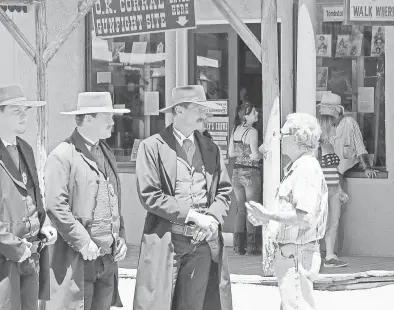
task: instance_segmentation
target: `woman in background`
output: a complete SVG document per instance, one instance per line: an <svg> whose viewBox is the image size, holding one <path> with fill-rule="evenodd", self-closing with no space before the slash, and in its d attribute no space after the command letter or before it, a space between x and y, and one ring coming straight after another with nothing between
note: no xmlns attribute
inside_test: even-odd
<svg viewBox="0 0 394 310"><path fill-rule="evenodd" d="M247 219L247 214L245 202L254 201L259 201L261 189L261 176L259 162L263 156L258 150L258 131L252 126L258 121L258 113L251 103L249 101L238 106L234 123L234 129L231 135L229 143L229 158L236 157L234 166L232 179L234 191L237 203L237 208L234 238L234 252L241 255L260 254L256 244L256 227L251 224ZM246 242L246 251L245 248L245 240Z"/></svg>
<svg viewBox="0 0 394 310"><path fill-rule="evenodd" d="M320 145L318 149L318 158L325 177L328 189L328 200L329 206L327 226L324 240L326 251L326 256L324 260L324 266L328 268L343 267L347 266L347 262L340 261L335 253L335 246L339 224L342 204L348 200L348 196L342 189L339 182L339 174L337 169L340 162L340 159L334 150L334 146L329 141L334 129L334 120L332 116L328 115L320 115L320 121L322 132L320 141Z"/></svg>

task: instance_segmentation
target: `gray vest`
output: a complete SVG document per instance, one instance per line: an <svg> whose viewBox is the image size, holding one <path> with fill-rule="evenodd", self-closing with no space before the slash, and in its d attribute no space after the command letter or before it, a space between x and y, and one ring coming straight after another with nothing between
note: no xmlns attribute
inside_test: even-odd
<svg viewBox="0 0 394 310"><path fill-rule="evenodd" d="M118 205L116 177L103 153L101 154L104 158L105 171L106 175L104 175L103 171L100 171L99 176L100 177L97 196L96 199L96 206L93 212L93 218L91 230L91 239L107 254L112 254L112 245L119 235L120 225L120 217Z"/></svg>
<svg viewBox="0 0 394 310"><path fill-rule="evenodd" d="M188 163L186 154L183 148L179 144L176 140L177 166L177 173L175 189L175 197L190 204L195 209L199 210L207 208L207 186L201 152L197 143L195 143L196 148L191 167Z"/></svg>

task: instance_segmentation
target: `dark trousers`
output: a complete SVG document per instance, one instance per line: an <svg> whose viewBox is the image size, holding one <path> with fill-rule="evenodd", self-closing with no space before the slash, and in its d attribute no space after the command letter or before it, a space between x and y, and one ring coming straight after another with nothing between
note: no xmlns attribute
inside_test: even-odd
<svg viewBox="0 0 394 310"><path fill-rule="evenodd" d="M112 302L115 286L115 277L118 268L117 264L113 259L111 255L100 256L95 261L85 261L84 266L84 310L109 310Z"/></svg>
<svg viewBox="0 0 394 310"><path fill-rule="evenodd" d="M201 243L198 247L194 247L191 243L192 238L174 234L173 233L172 238L175 253L174 262L173 285L174 283L173 291L172 310L199 310L203 309L204 301L207 288L211 263L211 250L206 242Z"/></svg>
<svg viewBox="0 0 394 310"><path fill-rule="evenodd" d="M38 310L39 277L39 254L31 254L33 255L22 263L18 263L7 260L4 256L0 255L0 310Z"/></svg>

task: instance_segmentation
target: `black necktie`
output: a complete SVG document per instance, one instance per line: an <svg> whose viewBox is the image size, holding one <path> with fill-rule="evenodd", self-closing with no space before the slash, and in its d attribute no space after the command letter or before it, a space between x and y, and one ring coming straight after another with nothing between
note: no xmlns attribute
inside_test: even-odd
<svg viewBox="0 0 394 310"><path fill-rule="evenodd" d="M104 156L100 148L99 144L96 144L91 147L91 153L99 169L104 173L105 171Z"/></svg>
<svg viewBox="0 0 394 310"><path fill-rule="evenodd" d="M187 156L188 162L191 166L192 164L192 162L195 151L195 146L193 142L189 139L185 139L183 142L183 148L185 151Z"/></svg>
<svg viewBox="0 0 394 310"><path fill-rule="evenodd" d="M16 145L9 145L6 147L17 168L19 169L19 153Z"/></svg>

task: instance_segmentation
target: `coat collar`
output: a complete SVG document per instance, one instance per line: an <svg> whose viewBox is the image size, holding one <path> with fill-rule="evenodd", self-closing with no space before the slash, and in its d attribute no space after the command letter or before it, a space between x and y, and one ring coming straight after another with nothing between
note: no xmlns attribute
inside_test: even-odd
<svg viewBox="0 0 394 310"><path fill-rule="evenodd" d="M173 132L173 124L172 124L166 128L159 134L163 140L162 142L164 142L162 146L159 150L160 158L167 173L171 181L172 188L174 193L177 173L176 139ZM209 139L203 136L196 131L194 134L194 138L199 147L202 156L203 164L205 168L205 173L207 185L207 189L210 189L212 182L212 177L215 172L216 160L213 160L213 142Z"/></svg>
<svg viewBox="0 0 394 310"><path fill-rule="evenodd" d="M86 145L86 141L85 140L77 130L78 129L75 129L70 138L71 141L74 145L76 149L80 153L87 163L91 166L98 172L99 170L91 152L89 150ZM114 172L118 171L117 170L117 166L116 161L113 156L110 148L103 140L99 140L99 145L104 155L105 156Z"/></svg>

